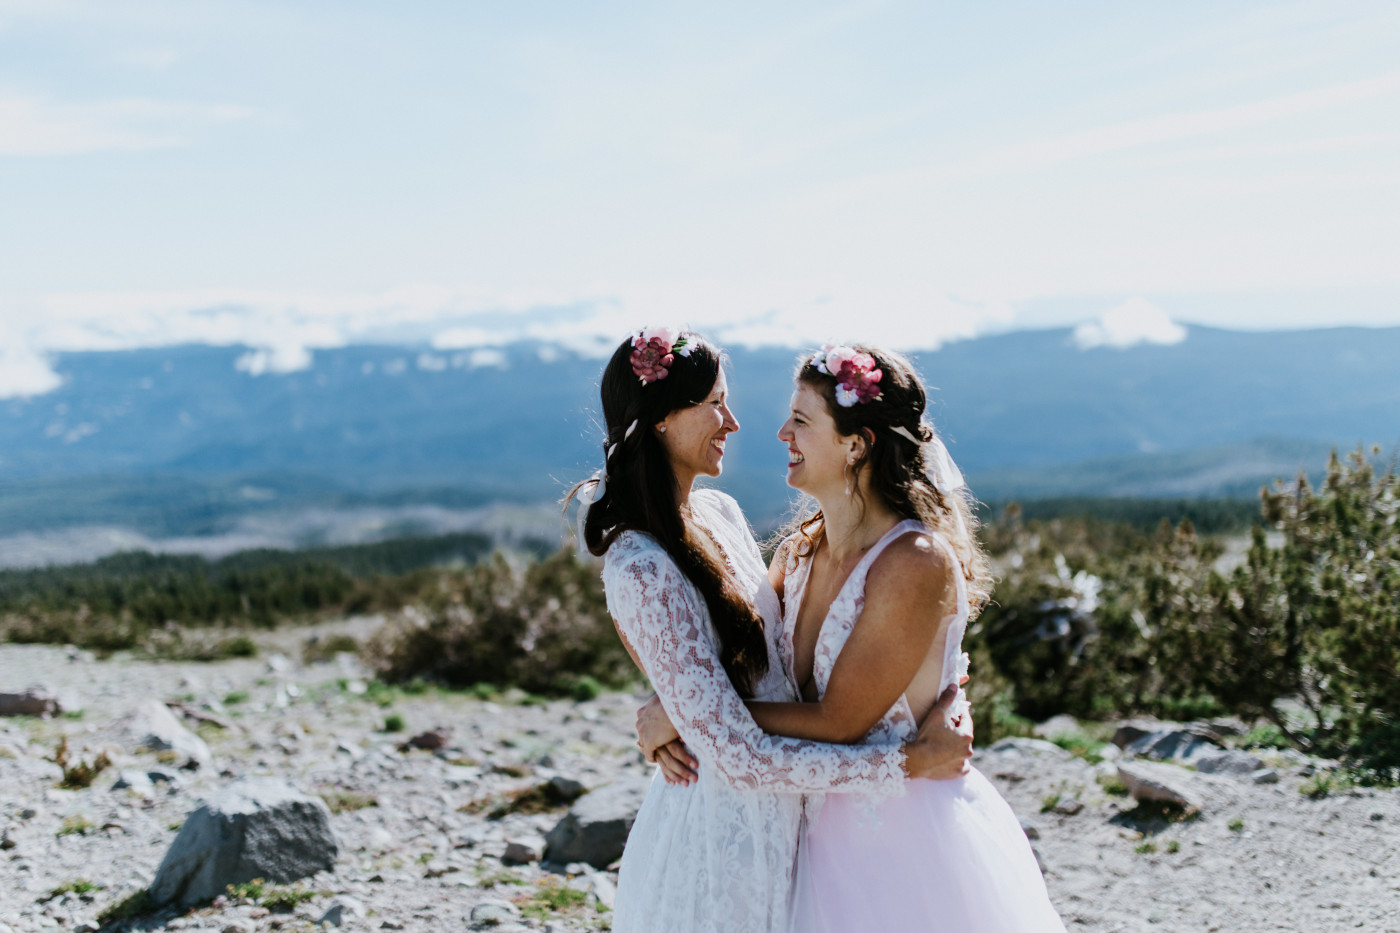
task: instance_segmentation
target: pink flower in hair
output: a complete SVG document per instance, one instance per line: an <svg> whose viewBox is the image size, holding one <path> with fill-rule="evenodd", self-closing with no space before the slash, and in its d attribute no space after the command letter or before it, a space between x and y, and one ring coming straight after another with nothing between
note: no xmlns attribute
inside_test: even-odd
<svg viewBox="0 0 1400 933"><path fill-rule="evenodd" d="M849 347L828 345L812 357L811 362L819 371L834 377L837 382L835 393L836 403L842 407L850 407L858 403L862 404L879 399L881 394L879 384L884 374L872 356Z"/></svg>
<svg viewBox="0 0 1400 933"><path fill-rule="evenodd" d="M688 357L693 346L678 329L670 327L648 327L641 330L632 339L633 348L629 360L634 373L643 384L650 384L667 377L676 352Z"/></svg>

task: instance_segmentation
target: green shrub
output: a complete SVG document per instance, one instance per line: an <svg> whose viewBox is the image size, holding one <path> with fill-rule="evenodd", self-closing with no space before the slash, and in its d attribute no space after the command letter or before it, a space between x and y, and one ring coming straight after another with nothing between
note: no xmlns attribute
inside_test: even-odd
<svg viewBox="0 0 1400 933"><path fill-rule="evenodd" d="M151 899L148 888L141 888L118 901L109 905L98 913L96 920L100 927L105 928L125 920L145 915L153 911L155 906Z"/></svg>
<svg viewBox="0 0 1400 933"><path fill-rule="evenodd" d="M387 733L395 733L404 731L407 727L404 717L401 714L393 713L386 716L383 725L383 731Z"/></svg>
<svg viewBox="0 0 1400 933"><path fill-rule="evenodd" d="M379 677L388 682L401 683L420 677L452 687L466 688L481 684L518 686L529 693L556 696L568 694L585 675L604 685L622 685L636 678L635 671L608 615L596 565L579 563L571 549L563 549L552 556L518 571L497 554L491 561L445 576L440 590L429 598L426 617L410 613L384 628L369 653L376 659Z"/></svg>
<svg viewBox="0 0 1400 933"><path fill-rule="evenodd" d="M309 665L321 661L332 660L338 654L345 653L358 655L361 649L360 641L348 634L335 634L322 638L314 635L304 641L302 651L303 663Z"/></svg>

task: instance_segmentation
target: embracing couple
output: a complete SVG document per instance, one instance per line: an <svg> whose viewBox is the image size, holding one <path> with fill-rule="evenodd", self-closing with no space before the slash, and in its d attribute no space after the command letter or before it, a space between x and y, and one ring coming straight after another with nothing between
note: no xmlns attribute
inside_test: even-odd
<svg viewBox="0 0 1400 933"><path fill-rule="evenodd" d="M1010 807L980 773L970 768L971 716L960 688L967 670L961 640L969 619L988 600L990 579L962 478L925 418L926 392L917 374L902 356L870 347L828 347L799 361L788 419L777 435L789 451L787 483L815 499L819 507L794 526L766 569L748 524L733 499L713 489L692 489L698 476L720 476L727 436L740 428L731 412L721 350L695 333L653 327L626 338L607 363L600 386L607 434L603 472L579 486L581 536L590 552L603 558L608 608L627 647L656 690L657 699L639 713L639 745L662 767L637 816L622 860L613 926L614 933L842 933L934 930L964 933L1063 933L1029 845Z"/></svg>

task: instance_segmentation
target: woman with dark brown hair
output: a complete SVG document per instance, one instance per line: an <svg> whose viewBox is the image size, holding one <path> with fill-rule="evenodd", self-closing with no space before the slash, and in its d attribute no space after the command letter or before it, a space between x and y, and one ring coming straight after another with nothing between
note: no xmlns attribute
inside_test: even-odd
<svg viewBox="0 0 1400 933"><path fill-rule="evenodd" d="M970 751L970 734L952 728L943 716L925 732L884 743L833 745L763 734L743 700L779 702L797 698L776 653L782 613L751 532L733 500L715 490L691 488L698 477L720 475L727 437L739 427L728 407L727 383L718 350L694 333L660 328L638 332L620 345L602 374L602 402L607 431L604 470L572 492L581 499L581 539L592 553L603 557L608 606L620 633L656 690L688 751L676 747L669 767L699 772L681 785L655 779L632 828L622 862L613 928L616 933L787 932L804 792L849 791L878 796L900 792L910 775L960 774Z"/></svg>

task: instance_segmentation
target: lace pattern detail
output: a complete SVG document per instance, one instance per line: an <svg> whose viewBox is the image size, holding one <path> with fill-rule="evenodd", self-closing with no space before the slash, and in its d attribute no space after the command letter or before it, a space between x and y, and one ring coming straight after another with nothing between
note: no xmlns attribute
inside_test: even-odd
<svg viewBox="0 0 1400 933"><path fill-rule="evenodd" d="M605 556L604 580L609 610L641 661L668 715L703 769L708 765L733 787L797 792L839 790L881 795L904 787L903 754L897 744L829 745L765 734L757 726L724 672L704 600L660 546L646 534L628 532L619 536ZM731 520L722 520L709 527L732 559L747 551ZM785 668L773 663L760 691L776 678L786 689ZM778 624L775 612L768 624Z"/></svg>

